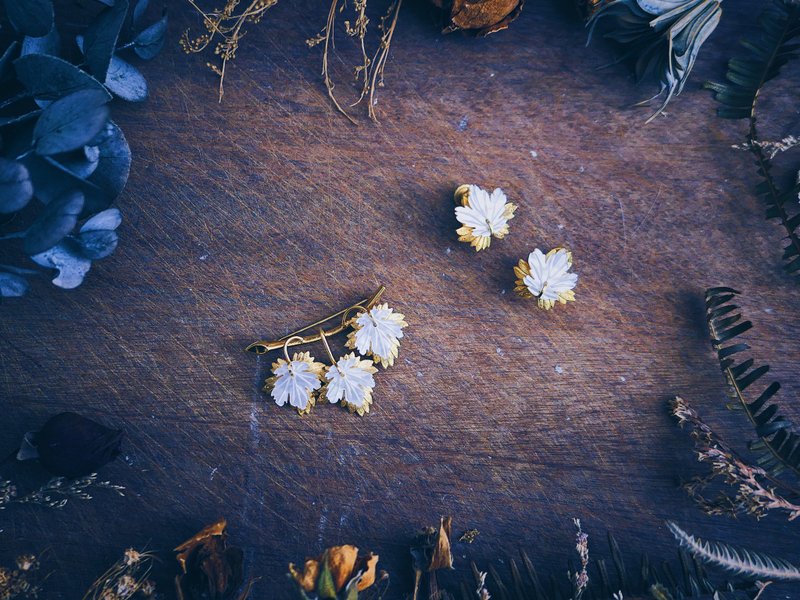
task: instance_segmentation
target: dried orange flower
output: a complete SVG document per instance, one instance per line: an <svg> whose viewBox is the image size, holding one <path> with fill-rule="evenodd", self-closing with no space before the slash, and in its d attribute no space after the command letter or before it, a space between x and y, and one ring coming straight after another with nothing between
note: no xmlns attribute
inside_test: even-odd
<svg viewBox="0 0 800 600"><path fill-rule="evenodd" d="M341 591L346 592L343 596L349 599L357 597L357 593L370 587L376 582L376 568L380 556L371 552L360 556L358 548L352 545L330 547L318 558L305 560L302 572L293 564L289 563L289 574L297 583L304 596L308 594L321 598L336 599Z"/></svg>

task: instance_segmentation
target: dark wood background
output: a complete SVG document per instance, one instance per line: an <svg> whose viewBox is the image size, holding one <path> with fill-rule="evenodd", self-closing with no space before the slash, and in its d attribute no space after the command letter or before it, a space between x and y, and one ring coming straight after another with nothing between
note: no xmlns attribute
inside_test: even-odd
<svg viewBox="0 0 800 600"><path fill-rule="evenodd" d="M377 552L392 577L387 598L402 598L412 590L407 542L415 529L452 513L457 534L474 527L481 531L473 545L456 544L457 567L466 574L469 559L504 570L508 558L524 547L543 570L563 569L573 547L573 516L583 519L595 557L606 556L605 531L612 530L630 557L645 549L655 558L675 557L676 545L662 523L671 518L697 534L743 543L799 561L796 528L777 515L756 521L705 517L678 488L678 481L696 471L688 439L669 418L665 403L677 393L687 398L725 435L741 442L750 432L742 417L724 410L724 382L707 341L701 301L704 287L723 284L743 289L742 307L756 325L747 340L783 383L782 410L797 419L800 293L780 267L782 229L763 220L763 207L751 191L757 178L746 154L732 150L746 124L719 120L702 80L723 77L724 63L765 2L727 1L722 24L704 49L691 82L660 119L645 127L646 112L628 107L654 90L635 86L623 66L597 71L614 56L602 41L585 48L585 31L576 16L554 0L531 2L511 29L486 39L439 35L440 17L422 1L404 6L378 102L379 126L357 112L358 128L333 111L320 81L321 54L303 44L325 24L326 2L281 2L247 35L228 74L226 99L218 105L214 77L204 66L207 57L183 55L176 43L181 30L200 21L184 2L171 3L170 39L162 56L143 66L152 94L144 105L117 105L114 112L135 153L131 177L118 205L125 216L116 255L95 264L85 284L73 292L38 286L29 297L0 306L0 440L8 450L55 411L72 410L126 428L125 456L102 473L129 491L123 499L100 491L92 502L73 502L60 511L16 506L0 513L0 558L47 550L48 598L74 600L128 545L162 551L161 582L172 577L171 548L219 515L228 517L231 542L245 549L250 574L262 577L253 598L287 597L286 564L345 541ZM326 405L305 418L273 405L260 388L272 361L242 352L250 340L283 334L364 297L380 284L409 323L398 364L378 377L373 413L363 419ZM479 254L457 240L451 193L463 181L502 187L519 208L508 238ZM532 249L571 246L579 279L576 304L546 312L514 296L512 265ZM798 133L797 65L770 88L764 106L765 134ZM355 50L341 37L333 64L344 94ZM771 597L799 597L787 586Z"/></svg>

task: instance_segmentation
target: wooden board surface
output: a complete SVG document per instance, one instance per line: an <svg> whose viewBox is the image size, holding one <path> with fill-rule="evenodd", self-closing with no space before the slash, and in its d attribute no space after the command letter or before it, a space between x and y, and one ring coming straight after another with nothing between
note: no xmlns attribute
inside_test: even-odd
<svg viewBox="0 0 800 600"><path fill-rule="evenodd" d="M48 598L73 600L130 544L164 552L163 583L169 578L172 547L218 516L227 516L232 542L245 549L250 573L261 577L254 598L287 598L286 564L344 541L378 552L392 579L387 598L402 598L412 589L407 542L414 529L452 513L457 533L474 526L481 532L474 544L455 547L459 569L466 573L469 557L485 568L525 548L543 569L562 568L572 548L572 517L582 518L597 557L606 554L603 537L611 529L631 557L642 549L661 559L675 556L675 544L662 523L669 518L700 534L744 543L800 561L791 527L780 517L735 520L705 517L676 486L695 470L688 439L668 418L666 401L682 394L729 438L743 440L748 431L742 417L724 410L724 383L707 340L701 303L704 287L723 284L744 290L741 305L756 325L747 340L783 383L783 410L798 419L798 287L780 270L780 227L764 221L748 156L729 148L743 135L744 124L721 121L701 81L722 76L725 61L752 19L751 2L729 0L720 28L705 48L691 83L662 118L645 127L647 113L627 108L652 92L634 85L623 66L597 72L613 55L602 42L585 49L583 25L554 1L531 2L511 29L484 40L439 35L439 17L422 2L404 7L377 106L382 123L353 126L332 110L319 76L320 54L303 43L323 25L328 6L313 2L281 2L247 36L229 73L226 99L219 105L205 57L186 57L177 46L178 33L199 21L182 1L171 7L170 41L159 58L143 67L152 88L147 104L114 107L135 156L131 176L119 203L124 219L115 256L95 264L85 284L71 293L40 285L29 297L0 307L0 439L6 449L56 411L74 410L126 429L125 455L103 474L129 490L123 499L107 494L54 511L19 506L0 513L0 558L48 549ZM241 351L250 340L282 335L366 296L382 283L387 299L409 322L397 366L378 376L373 413L363 419L324 405L306 419L272 404L260 390L271 361ZM580 278L576 304L546 312L514 296L512 266L535 247L570 246ZM478 254L456 240L452 190L463 182L502 187L519 207L509 237ZM797 133L797 78L789 75L769 88L767 132ZM353 50L341 39L335 73L347 78ZM788 587L775 597L795 597Z"/></svg>

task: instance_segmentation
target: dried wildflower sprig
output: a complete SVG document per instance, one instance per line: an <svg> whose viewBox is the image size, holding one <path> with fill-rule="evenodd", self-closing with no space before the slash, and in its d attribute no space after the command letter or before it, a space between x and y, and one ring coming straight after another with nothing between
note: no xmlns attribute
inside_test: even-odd
<svg viewBox="0 0 800 600"><path fill-rule="evenodd" d="M134 549L127 549L121 559L115 563L93 583L84 596L82 600L122 600L154 598L156 590L155 584L148 577L151 570L154 554L147 552L140 552Z"/></svg>
<svg viewBox="0 0 800 600"><path fill-rule="evenodd" d="M38 489L23 496L19 496L17 486L7 480L0 481L0 510L6 509L9 504L32 504L50 508L63 508L70 499L83 500L89 500L93 498L89 489L109 489L124 497L124 486L113 484L109 481L100 481L95 473L75 479L69 479L65 477L56 477L52 478Z"/></svg>
<svg viewBox="0 0 800 600"><path fill-rule="evenodd" d="M34 555L19 555L15 562L15 568L0 567L0 599L7 600L30 598L38 598L41 591L41 584L36 579L40 566L38 558Z"/></svg>
<svg viewBox="0 0 800 600"><path fill-rule="evenodd" d="M576 552L578 553L580 564L580 571L570 574L570 579L573 586L573 600L580 600L588 586L589 580L588 570L589 560L588 535L582 529L580 520L576 518L573 521L577 529L576 538Z"/></svg>
<svg viewBox="0 0 800 600"><path fill-rule="evenodd" d="M359 96L350 106L351 108L366 101L368 114L371 119L377 122L375 107L376 103L375 95L377 88L384 86L384 71L392 40L396 27L402 0L394 0L389 6L386 13L382 16L378 25L380 36L378 46L370 59L366 49L366 39L369 21L366 15L367 0L356 0L353 5L354 17L352 22L348 20L344 22L345 32L348 36L357 39L361 53L361 64L354 66L354 80L362 86ZM305 41L310 48L323 43L322 74L328 95L335 107L352 123L357 123L339 101L334 92L335 84L330 74L329 67L330 52L334 46L336 15L346 9L346 0L332 0L325 25L319 34Z"/></svg>
<svg viewBox="0 0 800 600"><path fill-rule="evenodd" d="M686 400L677 396L671 403L672 412L681 427L688 426L695 445L698 461L710 464L710 472L707 476L696 477L684 485L684 489L707 514L732 516L745 513L761 518L771 510L781 510L788 514L788 519L793 520L800 516L800 506L787 499L787 495L792 496L798 493L783 482L770 476L764 469L747 463L718 436L699 416ZM713 498L707 498L702 492L717 479L736 489L733 495L723 491Z"/></svg>
<svg viewBox="0 0 800 600"><path fill-rule="evenodd" d="M224 7L206 12L202 9L192 0L187 0L202 16L206 33L192 37L189 30L185 30L179 42L185 53L201 53L213 44L215 55L219 57L219 65L208 61L207 65L219 78L218 96L221 103L224 95L224 81L228 62L234 59L240 43L246 32L244 28L247 23L256 24L260 22L266 12L276 4L278 0L251 0L245 9L236 12L241 0L227 0Z"/></svg>

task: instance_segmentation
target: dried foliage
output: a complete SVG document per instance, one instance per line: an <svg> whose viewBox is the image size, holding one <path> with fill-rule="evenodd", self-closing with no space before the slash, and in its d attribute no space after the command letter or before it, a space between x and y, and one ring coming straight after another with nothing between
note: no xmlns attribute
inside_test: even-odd
<svg viewBox="0 0 800 600"><path fill-rule="evenodd" d="M786 512L790 521L800 516L800 506L791 500L800 495L785 483L771 476L763 468L749 464L725 443L699 416L686 400L676 397L672 404L672 412L682 427L688 427L695 442L695 449L699 461L711 465L708 475L695 477L683 487L707 514L735 516L742 513L760 518L773 509ZM716 480L735 489L732 495L725 487L712 498L707 498L706 491Z"/></svg>
<svg viewBox="0 0 800 600"><path fill-rule="evenodd" d="M782 559L719 542L705 541L687 533L674 523L670 522L667 525L680 544L695 557L705 562L740 575L757 580L800 581L800 568Z"/></svg>
<svg viewBox="0 0 800 600"><path fill-rule="evenodd" d="M0 566L0 600L19 600L40 598L41 584L39 576L40 564L38 558L33 555L19 555L16 560L14 567L10 568Z"/></svg>
<svg viewBox="0 0 800 600"><path fill-rule="evenodd" d="M218 63L206 62L207 66L219 77L218 98L221 103L224 95L224 83L228 62L234 59L240 43L246 32L245 25L259 23L270 8L277 4L277 0L250 0L243 9L239 9L242 0L227 0L223 7L205 11L193 0L187 0L201 16L206 32L195 36L187 28L180 39L180 45L186 54L203 52L212 47Z"/></svg>
<svg viewBox="0 0 800 600"><path fill-rule="evenodd" d="M246 600L249 596L253 581L244 584L244 556L241 549L228 546L226 529L227 523L225 519L220 520L204 528L191 538L176 548L177 556L180 572L175 581L177 600Z"/></svg>
<svg viewBox="0 0 800 600"><path fill-rule="evenodd" d="M432 0L433 4L447 13L447 24L442 32L447 33L460 30L470 31L479 36L485 36L506 29L520 14L524 5L524 0Z"/></svg>
<svg viewBox="0 0 800 600"><path fill-rule="evenodd" d="M773 0L772 4L758 18L759 32L752 40L741 42L748 54L730 59L726 76L727 81L723 83L705 83L722 106L717 111L721 117L732 119L749 119L749 128L745 143L739 146L752 154L761 180L756 189L757 194L765 201L767 219L777 219L785 229L787 242L783 254L786 270L792 274L800 273L800 237L797 230L800 225L800 208L797 204L800 182L797 178L798 164L792 168L786 182L780 182L774 173L773 160L778 152L785 151L797 145L793 137L779 142L767 142L760 139L757 127L757 109L762 90L766 83L777 76L785 64L800 54L798 39L800 35L800 4L792 0Z"/></svg>
<svg viewBox="0 0 800 600"><path fill-rule="evenodd" d="M148 25L143 22L148 0L138 0L129 15L127 0L95 3L99 8L82 33L69 49L56 28L52 0L19 0L5 3L6 15L17 35L0 54L0 132L3 142L0 152L0 215L6 216L0 226L0 297L17 297L28 293L30 278L58 271L52 281L56 286L69 289L80 285L93 262L113 254L119 240L116 231L121 219L118 209L108 208L126 185L131 160L129 147L120 129L109 118L109 103L114 96L130 101L143 101L147 95L147 85L139 70L121 57L126 51L146 60L154 57L163 45L167 22L165 16ZM79 53L83 56L73 63L65 59Z"/></svg>
<svg viewBox="0 0 800 600"><path fill-rule="evenodd" d="M419 598L423 574L428 572L428 579L429 597L435 598L438 586L436 578L436 571L440 569L453 569L453 559L451 547L452 517L447 517L441 517L438 527L428 526L423 528L416 534L410 549L415 577L414 588L414 599Z"/></svg>
<svg viewBox="0 0 800 600"><path fill-rule="evenodd" d="M780 382L772 381L752 402L744 393L769 372L769 365L755 366L754 359L750 358L737 363L735 357L751 347L734 339L752 327L751 321L743 321L737 306L730 302L740 293L729 287L708 288L705 295L706 314L712 345L717 354L721 369L725 375L729 385L729 392L732 399L729 408L742 410L754 427L758 439L750 443L749 447L757 456L757 464L773 477L787 470L800 477L800 436L794 430L789 420L779 414L779 407L773 399L780 389Z"/></svg>
<svg viewBox="0 0 800 600"><path fill-rule="evenodd" d="M4 509L11 504L32 504L50 508L63 508L70 499L83 500L89 500L93 498L90 491L96 489L105 489L115 491L119 496L124 496L125 487L113 484L109 481L98 480L96 473L74 479L68 479L64 477L56 477L51 479L35 491L19 496L17 486L7 480L0 480L0 510Z"/></svg>
<svg viewBox="0 0 800 600"><path fill-rule="evenodd" d="M376 581L388 579L388 574L376 572L379 556L373 553L360 554L357 547L349 545L327 548L320 557L306 559L301 572L293 563L289 564L289 575L296 583L301 598L307 599L356 600L361 593L375 585Z"/></svg>
<svg viewBox="0 0 800 600"><path fill-rule="evenodd" d="M147 552L140 552L132 548L125 551L123 557L113 565L93 583L84 596L82 600L142 600L154 598L156 593L155 583L148 578L151 570L154 555Z"/></svg>
<svg viewBox="0 0 800 600"><path fill-rule="evenodd" d="M590 36L601 20L605 38L612 40L622 47L623 54L620 59L632 62L637 81L654 78L659 84L659 92L651 99L639 104L644 105L657 98L664 96L656 111L647 119L648 123L661 114L673 97L681 93L690 74L702 45L716 28L721 16L721 0L617 0L602 4L590 19Z"/></svg>
<svg viewBox="0 0 800 600"><path fill-rule="evenodd" d="M344 32L347 36L356 40L360 48L361 62L353 67L354 79L360 91L354 102L350 104L351 108L366 102L368 115L373 121L377 121L375 106L377 102L376 95L377 89L384 86L384 72L393 36L396 28L402 0L392 0L385 14L381 17L378 25L379 39L376 49L372 52L367 51L367 39L369 20L367 13L367 0L355 0L352 5L353 12L350 19L344 21ZM356 123L339 101L334 91L335 85L329 69L330 56L334 48L337 14L343 13L347 8L347 0L331 0L326 23L321 32L306 42L309 47L323 45L322 74L329 98L337 109L353 123Z"/></svg>

